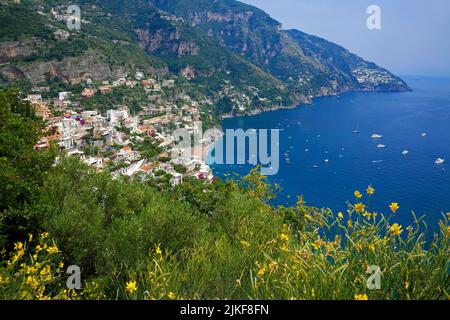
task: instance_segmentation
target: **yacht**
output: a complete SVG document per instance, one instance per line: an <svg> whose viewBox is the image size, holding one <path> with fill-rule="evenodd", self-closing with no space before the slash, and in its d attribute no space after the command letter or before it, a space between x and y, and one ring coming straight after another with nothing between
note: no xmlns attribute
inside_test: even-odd
<svg viewBox="0 0 450 320"><path fill-rule="evenodd" d="M437 165L440 165L444 163L445 161L445 159L439 158L435 161L436 166Z"/></svg>
<svg viewBox="0 0 450 320"><path fill-rule="evenodd" d="M379 134L374 134L370 137L373 139L379 139L383 138L383 136Z"/></svg>
<svg viewBox="0 0 450 320"><path fill-rule="evenodd" d="M406 155L410 153L409 152L408 150L404 150L402 153L402 155Z"/></svg>
<svg viewBox="0 0 450 320"><path fill-rule="evenodd" d="M386 145L382 144L380 144L376 147L382 149L386 148Z"/></svg>

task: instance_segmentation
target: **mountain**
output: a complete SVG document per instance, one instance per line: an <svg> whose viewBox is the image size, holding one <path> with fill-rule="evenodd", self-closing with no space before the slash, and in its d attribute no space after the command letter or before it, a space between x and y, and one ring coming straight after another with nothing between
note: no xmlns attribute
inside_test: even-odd
<svg viewBox="0 0 450 320"><path fill-rule="evenodd" d="M410 90L405 82L388 71L353 54L344 48L320 38L295 30L283 30L281 24L260 9L232 0L79 0L75 1L55 0L24 0L19 4L11 1L1 0L0 8L0 86L16 84L24 88L56 81L68 83L73 79L88 75L96 82L134 73L137 69L159 77L178 77L181 91L214 103L212 112L218 115L231 112L247 112L251 110L281 106L289 106L308 101L313 97L357 90L372 91L397 91ZM82 27L80 31L67 30L65 13L67 5L78 4L81 8Z"/></svg>

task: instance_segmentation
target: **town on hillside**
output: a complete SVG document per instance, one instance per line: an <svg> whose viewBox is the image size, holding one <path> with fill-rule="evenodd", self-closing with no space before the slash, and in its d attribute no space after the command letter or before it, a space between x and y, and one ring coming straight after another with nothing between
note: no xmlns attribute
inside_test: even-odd
<svg viewBox="0 0 450 320"><path fill-rule="evenodd" d="M183 98L184 104L178 107L175 103L165 103L133 113L126 105L112 106L103 114L98 110L84 110L81 106L82 100L91 98L97 95L106 95L121 87L127 87L142 91L149 95L175 88L175 80L168 79L164 80L146 77L143 72L137 71L131 76L125 75L112 81L102 81L97 84L88 75L75 79L71 79L71 83L84 86L80 95L69 92L58 92L57 98L44 98L46 92L50 92L50 87L33 87L25 98L31 105L37 117L42 118L46 125L46 133L35 147L36 151L49 148L51 143L55 143L61 152L69 157L76 157L100 172L108 172L115 178L122 176L138 176L142 179L151 178L168 182L173 186L180 184L185 178L190 177L209 182L213 180L212 170L205 162L205 156L213 141L201 141L200 151L193 153L190 159L171 159L172 152L176 146L173 136L174 130L182 128L193 134L200 117L199 104L186 94Z"/></svg>

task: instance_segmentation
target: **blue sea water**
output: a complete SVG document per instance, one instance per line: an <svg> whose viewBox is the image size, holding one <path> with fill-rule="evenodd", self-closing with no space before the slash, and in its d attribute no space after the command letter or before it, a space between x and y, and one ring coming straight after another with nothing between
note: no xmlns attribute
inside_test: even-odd
<svg viewBox="0 0 450 320"><path fill-rule="evenodd" d="M269 182L281 184L282 190L274 204L295 205L298 195L302 195L308 204L345 212L347 201L355 202L354 191L359 189L363 194L369 184L377 190L371 201L371 210L388 213L390 202L398 202L400 206L397 216L399 222L407 224L412 221L412 211L419 216L426 214L430 228L435 230L442 213L450 212L450 78L404 77L414 91L399 93L369 93L357 92L315 99L313 105L302 105L295 109L269 112L254 116L225 119L222 124L224 129L280 129L280 169L278 174L269 177ZM225 179L231 173L246 175L251 169L252 165L212 165L214 174ZM434 164L438 157L447 160L442 166ZM375 133L382 135L383 139L375 140L370 137ZM285 157L287 151L291 164L287 163ZM387 145L384 149L377 148L379 144ZM404 149L410 152L406 155L401 155Z"/></svg>

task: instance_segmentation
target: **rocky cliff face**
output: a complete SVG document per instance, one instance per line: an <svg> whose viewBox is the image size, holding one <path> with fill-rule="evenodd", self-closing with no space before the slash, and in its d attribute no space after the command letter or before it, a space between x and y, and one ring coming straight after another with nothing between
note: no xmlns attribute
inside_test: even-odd
<svg viewBox="0 0 450 320"><path fill-rule="evenodd" d="M270 101L269 105L289 105L299 101L308 101L313 97L355 90L378 91L396 91L409 89L405 82L388 71L353 54L344 48L320 38L309 35L297 30L283 30L280 23L257 8L232 0L81 0L75 2L82 6L87 26L77 33L70 32L68 39L62 39L54 36L55 30L65 29L59 18L42 9L55 5L51 0L39 0L25 4L12 5L8 12L14 12L20 8L23 17L31 16L40 9L39 23L28 29L26 34L15 34L20 41L0 40L0 79L13 80L21 79L36 84L56 77L68 82L74 79L88 75L95 80L114 78L137 69L160 74L169 72L193 81L192 85L204 93L219 99L223 98L224 92L231 92L235 99L245 98L257 106L260 101ZM61 0L61 6L71 4L75 1Z"/></svg>
<svg viewBox="0 0 450 320"><path fill-rule="evenodd" d="M386 70L372 63L367 62L343 48L318 37L311 36L297 30L283 31L281 24L257 8L235 1L218 0L214 1L192 0L188 7L187 0L150 0L154 5L173 14L180 16L203 29L212 37L217 38L221 45L230 49L246 57L252 62L278 78L288 85L290 89L298 95L311 96L330 94L352 90L409 90L408 86L402 80Z"/></svg>
<svg viewBox="0 0 450 320"><path fill-rule="evenodd" d="M199 50L199 46L192 42L182 40L180 34L180 30L164 30L166 29L151 30L149 26L145 29L134 29L138 36L139 44L141 48L150 53L169 54L175 54L180 57L191 55L197 55Z"/></svg>

